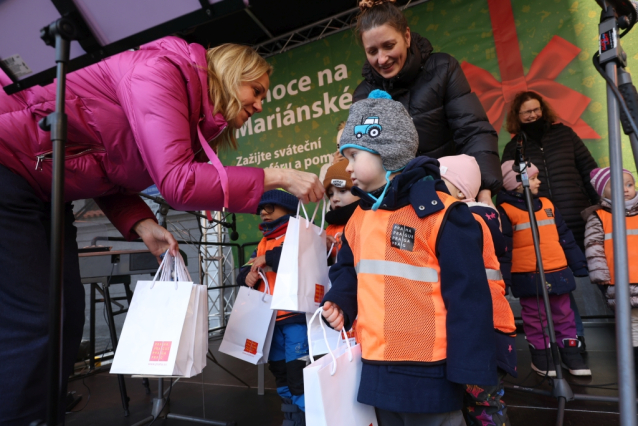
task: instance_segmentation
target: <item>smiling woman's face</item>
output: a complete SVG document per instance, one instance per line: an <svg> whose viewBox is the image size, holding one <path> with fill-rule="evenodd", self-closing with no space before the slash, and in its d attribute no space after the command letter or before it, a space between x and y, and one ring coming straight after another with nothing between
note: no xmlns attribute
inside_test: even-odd
<svg viewBox="0 0 638 426"><path fill-rule="evenodd" d="M238 89L237 95L242 105L242 109L235 118L232 124L233 128L241 128L246 121L255 113L258 113L262 111L262 102L265 97L269 87L269 77L265 72L259 79L248 82L242 82Z"/></svg>
<svg viewBox="0 0 638 426"><path fill-rule="evenodd" d="M411 40L409 27L403 34L388 24L386 24L369 29L361 34L361 38L368 61L375 70L384 78L389 79L397 75L403 67L407 58L407 53Z"/></svg>

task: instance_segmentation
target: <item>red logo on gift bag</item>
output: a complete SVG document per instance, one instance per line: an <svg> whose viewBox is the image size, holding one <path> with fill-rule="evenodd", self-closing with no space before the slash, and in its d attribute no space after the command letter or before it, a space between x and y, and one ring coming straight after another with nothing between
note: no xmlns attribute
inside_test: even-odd
<svg viewBox="0 0 638 426"><path fill-rule="evenodd" d="M323 285L317 284L315 286L315 295L314 299L315 303L320 303L323 299L325 292L325 288Z"/></svg>
<svg viewBox="0 0 638 426"><path fill-rule="evenodd" d="M256 355L258 347L258 343L253 341L249 339L246 339L244 351L251 354Z"/></svg>
<svg viewBox="0 0 638 426"><path fill-rule="evenodd" d="M168 359L172 342L170 341L155 341L152 348L151 355L149 361L168 361Z"/></svg>

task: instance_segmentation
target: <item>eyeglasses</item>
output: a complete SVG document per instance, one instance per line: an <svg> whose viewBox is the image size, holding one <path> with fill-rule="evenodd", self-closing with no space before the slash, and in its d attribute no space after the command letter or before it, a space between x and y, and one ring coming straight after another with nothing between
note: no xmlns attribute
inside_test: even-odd
<svg viewBox="0 0 638 426"><path fill-rule="evenodd" d="M533 112L535 115L539 115L541 113L542 109L539 107L531 110L518 112L520 113L518 114L524 117L529 117Z"/></svg>
<svg viewBox="0 0 638 426"><path fill-rule="evenodd" d="M271 214L273 213L275 209L275 205L273 204L267 203L269 204L263 204L260 209L260 212L263 211L267 214Z"/></svg>

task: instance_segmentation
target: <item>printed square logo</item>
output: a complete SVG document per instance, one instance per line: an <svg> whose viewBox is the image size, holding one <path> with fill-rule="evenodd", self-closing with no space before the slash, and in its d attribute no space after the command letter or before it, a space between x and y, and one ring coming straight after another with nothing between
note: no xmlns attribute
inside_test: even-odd
<svg viewBox="0 0 638 426"><path fill-rule="evenodd" d="M258 343L253 341L249 339L246 339L244 351L251 354L256 355L258 347Z"/></svg>
<svg viewBox="0 0 638 426"><path fill-rule="evenodd" d="M320 303L323 299L325 292L325 288L323 285L317 284L315 286L315 295L314 299L315 303Z"/></svg>
<svg viewBox="0 0 638 426"><path fill-rule="evenodd" d="M551 217L555 217L554 216L553 212L551 208L546 208L548 209L544 209L546 213L547 216L551 218Z"/></svg>
<svg viewBox="0 0 638 426"><path fill-rule="evenodd" d="M408 227L404 225L393 224L391 239L391 246L402 250L413 251L415 238L415 228Z"/></svg>
<svg viewBox="0 0 638 426"><path fill-rule="evenodd" d="M171 341L155 341L152 348L151 355L149 361L168 361L170 350L172 343Z"/></svg>

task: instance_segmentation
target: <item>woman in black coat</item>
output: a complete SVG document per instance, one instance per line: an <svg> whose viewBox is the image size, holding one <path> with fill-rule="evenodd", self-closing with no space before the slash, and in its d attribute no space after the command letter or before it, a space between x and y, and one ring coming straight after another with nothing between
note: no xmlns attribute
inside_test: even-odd
<svg viewBox="0 0 638 426"><path fill-rule="evenodd" d="M419 150L417 154L436 158L458 154L466 154L475 157L481 169L482 181L478 201L492 204L491 198L502 186L502 178L498 154L497 133L491 125L477 96L472 92L458 61L447 53L434 53L429 40L409 30L406 19L398 7L391 2L379 0L365 0L360 2L361 13L357 21L357 31L368 59L362 69L363 80L354 92L354 102L366 98L373 89L385 90L397 101L401 102L412 117L419 135Z"/></svg>
<svg viewBox="0 0 638 426"><path fill-rule="evenodd" d="M515 160L516 150L516 142L520 133L524 132L527 140L524 150L527 159L538 167L541 184L539 195L550 199L561 213L581 250L583 250L585 223L580 214L584 209L598 202L598 195L590 183L590 171L597 167L597 163L583 142L570 127L557 122L557 116L540 95L534 92L522 92L516 95L507 117L507 131L516 135L505 147L501 161Z"/></svg>

